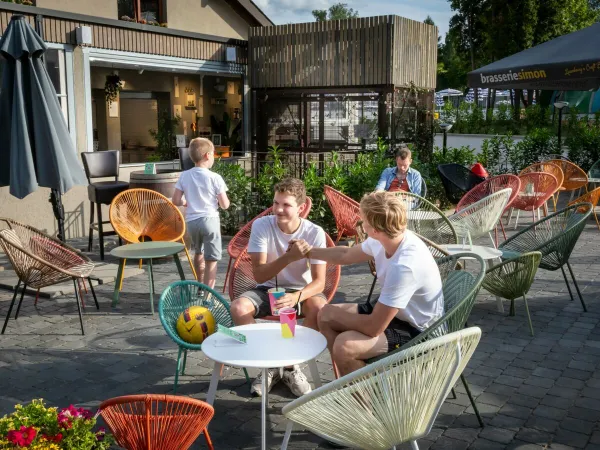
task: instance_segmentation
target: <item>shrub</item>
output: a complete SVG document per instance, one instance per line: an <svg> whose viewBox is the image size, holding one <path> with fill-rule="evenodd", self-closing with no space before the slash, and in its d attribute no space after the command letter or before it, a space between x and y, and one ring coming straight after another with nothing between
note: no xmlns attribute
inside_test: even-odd
<svg viewBox="0 0 600 450"><path fill-rule="evenodd" d="M569 149L568 154L570 159L576 164L580 166L586 173L590 168L600 157L600 128L597 123L598 117L592 122L586 117L581 119L576 118L570 121L569 126L568 135L564 142Z"/></svg>
<svg viewBox="0 0 600 450"><path fill-rule="evenodd" d="M246 176L244 168L236 163L227 163L219 159L213 167L214 171L222 176L228 188L227 194L230 200L230 207L226 210L219 209L222 229L225 234L235 234L239 228L239 223L246 215L250 191L250 178Z"/></svg>
<svg viewBox="0 0 600 450"><path fill-rule="evenodd" d="M514 165L518 165L517 146L510 133L506 135L496 135L489 139L485 139L482 144L482 150L478 157L479 161L483 164L491 175L495 175L515 172Z"/></svg>
<svg viewBox="0 0 600 450"><path fill-rule="evenodd" d="M513 171L517 173L524 168L545 158L551 154L561 153L558 147L557 138L551 130L543 128L535 128L522 141L516 144L516 149L512 164Z"/></svg>

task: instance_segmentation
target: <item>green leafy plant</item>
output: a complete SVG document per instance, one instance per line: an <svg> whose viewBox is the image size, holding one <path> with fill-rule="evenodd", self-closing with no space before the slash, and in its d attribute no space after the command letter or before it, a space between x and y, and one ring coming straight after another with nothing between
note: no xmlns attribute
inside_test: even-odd
<svg viewBox="0 0 600 450"><path fill-rule="evenodd" d="M258 204L255 205L254 212L262 211L272 204L273 196L273 186L278 182L285 178L289 173L288 166L285 164L283 156L284 150L276 145L269 147L265 163L263 164L255 181L254 188L258 195Z"/></svg>
<svg viewBox="0 0 600 450"><path fill-rule="evenodd" d="M227 194L230 201L230 207L226 210L220 210L221 225L226 234L234 234L239 228L240 220L243 218L246 211L250 193L251 178L247 176L243 167L235 163L224 162L219 158L211 169L222 176L228 188Z"/></svg>
<svg viewBox="0 0 600 450"><path fill-rule="evenodd" d="M240 132L242 124L242 120L232 120L228 113L224 112L222 120L218 120L214 115L210 116L212 132L214 134L220 134L222 137L222 145L229 146L232 151L235 151L237 146L241 143L241 137Z"/></svg>
<svg viewBox="0 0 600 450"><path fill-rule="evenodd" d="M91 412L82 408L76 408L72 405L67 408L46 407L42 399L32 401L27 406L16 405L14 412L0 419L0 449L10 449L27 448L33 450L106 450L114 443L113 437L102 428L94 431L96 420Z"/></svg>
<svg viewBox="0 0 600 450"><path fill-rule="evenodd" d="M512 138L510 133L506 135L496 135L483 141L481 154L478 156L479 162L483 164L491 175L496 175L515 172L515 166L521 165L518 161L519 155L516 143Z"/></svg>
<svg viewBox="0 0 600 450"><path fill-rule="evenodd" d="M600 158L600 134L599 117L597 114L593 121L588 120L587 116L582 118L576 117L570 117L568 127L568 135L564 142L569 149L568 154L571 161L580 166L583 170L588 171L593 164Z"/></svg>
<svg viewBox="0 0 600 450"><path fill-rule="evenodd" d="M175 147L175 140L176 130L182 119L178 116L172 117L168 111L164 111L159 114L158 121L158 125L157 129L150 129L149 132L151 136L157 143L156 152L159 156L161 161L168 160L172 160L178 158L177 150Z"/></svg>
<svg viewBox="0 0 600 450"><path fill-rule="evenodd" d="M112 74L106 76L105 85L104 89L106 101L109 106L117 99L119 93L123 88L123 84L119 76L120 75Z"/></svg>
<svg viewBox="0 0 600 450"><path fill-rule="evenodd" d="M515 150L515 154L513 162L513 171L517 173L524 168L543 159L548 155L562 153L558 147L557 138L551 130L544 128L538 128L532 130L521 142L517 143Z"/></svg>

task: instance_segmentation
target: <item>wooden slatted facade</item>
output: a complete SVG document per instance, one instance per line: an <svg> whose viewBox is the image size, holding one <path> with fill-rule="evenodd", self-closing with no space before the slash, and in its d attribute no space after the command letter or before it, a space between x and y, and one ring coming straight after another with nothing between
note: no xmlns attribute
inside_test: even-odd
<svg viewBox="0 0 600 450"><path fill-rule="evenodd" d="M343 20L250 28L248 50L250 57L250 83L253 88L312 88L366 86L408 86L412 81L418 88L435 89L437 60L437 28L423 23L397 16L380 16Z"/></svg>
<svg viewBox="0 0 600 450"><path fill-rule="evenodd" d="M54 17L41 16L43 27L43 37L45 41L53 43L77 45L75 31L78 26L89 26L92 30L93 47L105 49L202 60L226 62L226 47L236 47L236 64L248 64L246 41L232 40L227 43L161 33L157 27L147 26L142 29L134 29L91 22L77 21ZM14 12L2 9L2 3L0 3L0 35L5 31ZM36 15L18 12L18 14L24 15L31 25L35 27Z"/></svg>

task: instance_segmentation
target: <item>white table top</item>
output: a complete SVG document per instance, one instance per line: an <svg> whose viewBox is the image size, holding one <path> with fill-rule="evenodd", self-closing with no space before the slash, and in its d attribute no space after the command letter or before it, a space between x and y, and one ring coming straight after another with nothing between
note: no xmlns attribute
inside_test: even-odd
<svg viewBox="0 0 600 450"><path fill-rule="evenodd" d="M459 253L474 253L480 256L482 259L487 260L491 259L498 258L502 255L502 251L499 250L492 247L488 247L476 245L471 246L467 244L453 244L449 245L442 245L441 248L447 251L451 255Z"/></svg>
<svg viewBox="0 0 600 450"><path fill-rule="evenodd" d="M214 361L237 367L262 368L276 368L299 364L312 360L325 350L327 343L325 337L320 333L304 326L296 325L296 334L294 338L288 339L282 337L280 323L258 323L234 327L232 329L246 335L247 344L240 343L225 335L217 332L208 337L202 344L202 350L206 356Z"/></svg>

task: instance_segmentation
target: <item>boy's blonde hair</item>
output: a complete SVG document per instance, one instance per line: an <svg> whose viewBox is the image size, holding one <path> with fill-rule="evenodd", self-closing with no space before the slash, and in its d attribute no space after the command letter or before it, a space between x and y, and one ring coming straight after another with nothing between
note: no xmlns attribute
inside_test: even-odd
<svg viewBox="0 0 600 450"><path fill-rule="evenodd" d="M303 205L306 201L306 189L304 183L300 180L295 178L286 178L281 181L274 186L274 193L283 193L288 194L294 196L298 205Z"/></svg>
<svg viewBox="0 0 600 450"><path fill-rule="evenodd" d="M384 233L390 238L394 238L401 234L406 230L407 222L407 209L405 204L402 200L392 193L384 191L379 191L364 195L360 203L360 209L363 216L372 228L380 232Z"/></svg>
<svg viewBox="0 0 600 450"><path fill-rule="evenodd" d="M212 142L208 139L199 137L191 140L189 146L189 155L191 159L194 163L200 162L206 154L210 152L214 152L214 146Z"/></svg>

